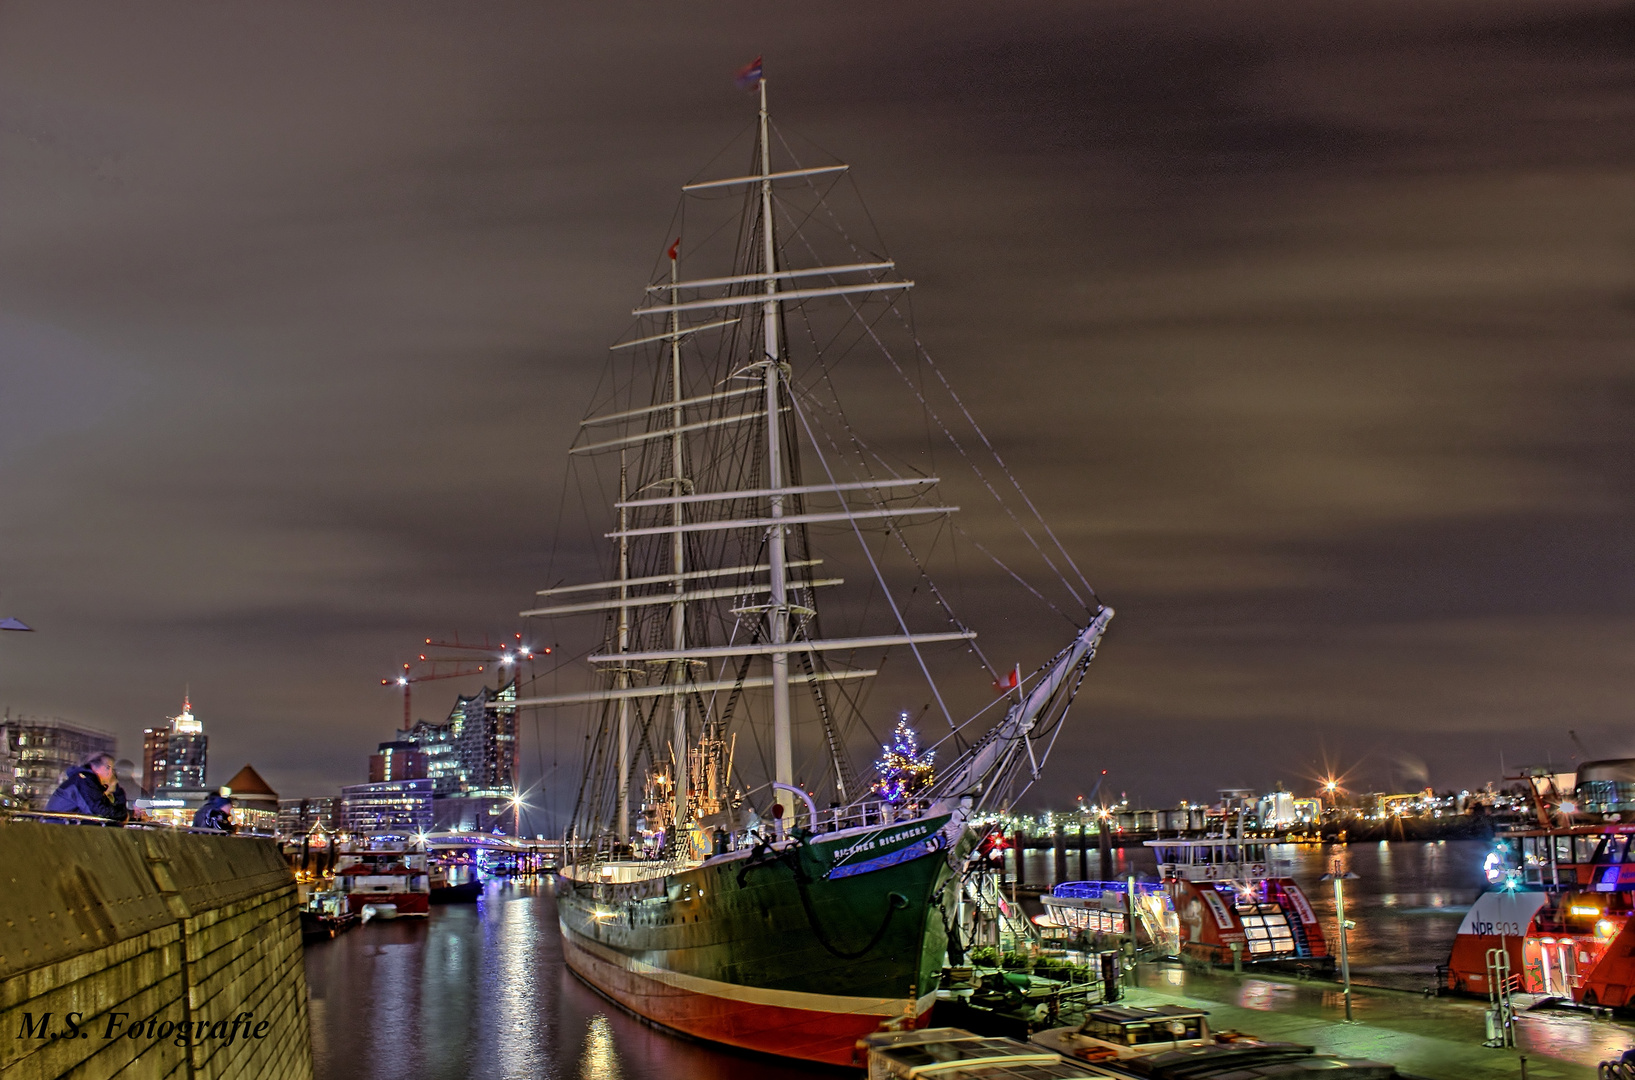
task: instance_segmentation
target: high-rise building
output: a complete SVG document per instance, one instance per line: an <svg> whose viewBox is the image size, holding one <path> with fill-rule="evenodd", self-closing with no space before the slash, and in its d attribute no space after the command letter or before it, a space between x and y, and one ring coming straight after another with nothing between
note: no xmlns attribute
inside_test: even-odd
<svg viewBox="0 0 1635 1080"><path fill-rule="evenodd" d="M169 719L166 726L144 730L142 795L153 798L161 789L180 789L199 790L205 788L208 738L203 732L201 722L192 715L189 697L185 696L182 713Z"/></svg>
<svg viewBox="0 0 1635 1080"><path fill-rule="evenodd" d="M378 752L370 757L370 783L377 783L401 780L428 779L428 755L417 743L407 740L380 743Z"/></svg>
<svg viewBox="0 0 1635 1080"><path fill-rule="evenodd" d="M438 796L510 797L514 793L516 773L516 710L494 708L496 704L515 702L518 688L514 681L496 690L485 687L473 695L460 695L443 725L419 721L410 729L397 731L398 742L412 743L426 754L428 776Z"/></svg>
<svg viewBox="0 0 1635 1080"><path fill-rule="evenodd" d="M93 753L116 754L117 741L113 735L56 718L12 716L8 709L1 725L6 749L0 760L9 767L9 773L0 775L0 793L19 805L38 810L43 809L67 772Z"/></svg>
<svg viewBox="0 0 1635 1080"><path fill-rule="evenodd" d="M382 744L383 753L388 745L411 744L425 754L426 773L435 795L435 823L438 830L487 832L497 826L503 829L516 826L516 715L514 709L495 707L517 701L518 686L514 681L495 690L484 686L477 694L459 696L445 723L437 724L420 721L408 730L399 730L397 744ZM378 754L371 760L371 779L387 779L374 773Z"/></svg>

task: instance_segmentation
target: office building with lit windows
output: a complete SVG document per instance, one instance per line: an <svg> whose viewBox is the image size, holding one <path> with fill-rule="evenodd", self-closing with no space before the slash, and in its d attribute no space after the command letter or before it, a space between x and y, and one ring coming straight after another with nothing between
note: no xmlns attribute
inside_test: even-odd
<svg viewBox="0 0 1635 1080"><path fill-rule="evenodd" d="M189 697L184 696L183 710L163 727L144 729L142 795L149 798L156 797L161 790L180 791L202 791L206 786L208 738L204 733L201 722L192 715Z"/></svg>
<svg viewBox="0 0 1635 1080"><path fill-rule="evenodd" d="M345 786L341 790L341 814L343 831L353 835L373 835L388 834L404 836L431 831L433 823L433 783L429 778Z"/></svg>
<svg viewBox="0 0 1635 1080"><path fill-rule="evenodd" d="M52 717L12 716L8 710L0 724L0 737L4 744L4 752L0 754L0 764L6 767L0 777L0 795L5 801L22 808L42 810L68 771L94 753L116 754L117 741L113 735Z"/></svg>

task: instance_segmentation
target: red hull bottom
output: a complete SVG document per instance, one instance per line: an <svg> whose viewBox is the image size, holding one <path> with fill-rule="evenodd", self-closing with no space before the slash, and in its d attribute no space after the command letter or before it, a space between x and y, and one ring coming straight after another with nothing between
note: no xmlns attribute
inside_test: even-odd
<svg viewBox="0 0 1635 1080"><path fill-rule="evenodd" d="M902 1011L891 1013L875 1011L826 1011L740 1000L677 986L612 962L581 946L564 926L562 936L565 960L570 968L606 996L635 1015L686 1035L755 1052L833 1065L853 1066L856 1040L880 1030L885 1023L903 1019L908 1007L905 998ZM928 1022L934 994L916 1003L913 1027L923 1027Z"/></svg>

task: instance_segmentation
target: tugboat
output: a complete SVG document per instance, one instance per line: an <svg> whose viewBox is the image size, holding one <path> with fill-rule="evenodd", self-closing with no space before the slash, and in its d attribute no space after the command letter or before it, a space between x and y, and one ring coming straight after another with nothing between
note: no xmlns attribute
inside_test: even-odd
<svg viewBox="0 0 1635 1080"><path fill-rule="evenodd" d="M338 853L335 871L335 890L345 895L349 912L362 916L366 907L374 909L368 914L380 918L429 915L430 885L425 852L406 842L374 841L353 849L343 849Z"/></svg>
<svg viewBox="0 0 1635 1080"><path fill-rule="evenodd" d="M1549 776L1530 777L1538 825L1501 832L1484 868L1489 883L1462 920L1441 984L1442 989L1487 997L1510 992L1545 995L1583 1005L1625 1008L1635 1005L1635 872L1635 823L1623 823L1635 815L1635 759L1588 762L1579 767L1572 799L1562 797Z"/></svg>
<svg viewBox="0 0 1635 1080"><path fill-rule="evenodd" d="M1314 912L1301 887L1286 873L1286 864L1269 858L1267 842L1240 837L1147 841L1157 855L1160 876L1168 890L1179 925L1179 954L1196 957L1215 965L1245 963L1331 967L1333 960Z"/></svg>

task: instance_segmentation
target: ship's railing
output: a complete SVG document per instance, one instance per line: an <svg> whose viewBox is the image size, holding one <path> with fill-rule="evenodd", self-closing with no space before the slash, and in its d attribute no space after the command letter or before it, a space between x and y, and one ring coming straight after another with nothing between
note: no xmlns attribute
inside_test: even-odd
<svg viewBox="0 0 1635 1080"><path fill-rule="evenodd" d="M1060 883L1054 889L1052 895L1058 898L1098 899L1108 893L1123 895L1129 891L1128 883L1124 881L1074 881ZM1164 887L1161 883L1135 882L1136 896L1159 894L1164 893Z"/></svg>
<svg viewBox="0 0 1635 1080"><path fill-rule="evenodd" d="M917 802L899 805L877 800L868 800L841 807L834 807L818 816L819 831L828 832L861 827L889 825L913 819L924 813L925 807Z"/></svg>

